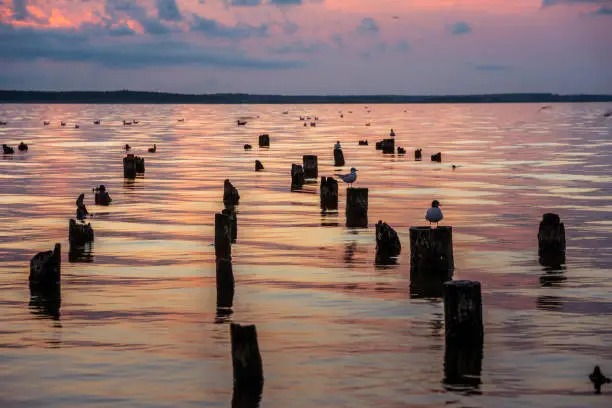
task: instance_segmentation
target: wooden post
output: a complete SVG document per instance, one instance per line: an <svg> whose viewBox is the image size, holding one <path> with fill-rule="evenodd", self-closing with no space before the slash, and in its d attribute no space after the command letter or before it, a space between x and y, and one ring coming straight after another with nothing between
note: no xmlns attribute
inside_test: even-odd
<svg viewBox="0 0 612 408"><path fill-rule="evenodd" d="M264 167L260 160L256 160L255 163L255 171L259 171L264 170Z"/></svg>
<svg viewBox="0 0 612 408"><path fill-rule="evenodd" d="M237 217L236 212L232 209L234 208L227 208L221 211L223 212L221 213L229 217L231 229L231 242L235 244L237 237Z"/></svg>
<svg viewBox="0 0 612 408"><path fill-rule="evenodd" d="M340 167L345 165L345 159L344 161L343 151L340 149L334 149L334 166Z"/></svg>
<svg viewBox="0 0 612 408"><path fill-rule="evenodd" d="M421 161L422 159L422 149L416 149L414 153L415 155L415 161Z"/></svg>
<svg viewBox="0 0 612 408"><path fill-rule="evenodd" d="M382 142L382 150L384 154L394 154L395 152L395 139L391 138L389 139L384 139Z"/></svg>
<svg viewBox="0 0 612 408"><path fill-rule="evenodd" d="M559 266L565 262L565 256L566 244L564 224L560 220L560 218L557 214L549 213L544 214L539 226L538 239L539 248L538 253L541 264L551 266Z"/></svg>
<svg viewBox="0 0 612 408"><path fill-rule="evenodd" d="M261 388L264 382L262 360L258 345L256 329L255 325L247 325L243 326L238 324L232 323L230 327L233 373L235 387L241 389L254 389Z"/></svg>
<svg viewBox="0 0 612 408"><path fill-rule="evenodd" d="M145 159L137 156L135 158L136 172L140 174L146 173L145 172Z"/></svg>
<svg viewBox="0 0 612 408"><path fill-rule="evenodd" d="M128 154L127 156L123 158L124 176L124 178L135 178L137 173L136 168L136 163L135 156L132 154Z"/></svg>
<svg viewBox="0 0 612 408"><path fill-rule="evenodd" d="M459 346L455 344L447 342L445 346L444 365L444 383L448 389L453 389L458 386L464 392L466 387L474 389L478 388L481 383L481 376L483 353L483 347L482 343L471 346Z"/></svg>
<svg viewBox="0 0 612 408"><path fill-rule="evenodd" d="M226 215L218 212L215 216L215 253L217 258L231 259L231 231L232 231L230 218Z"/></svg>
<svg viewBox="0 0 612 408"><path fill-rule="evenodd" d="M368 212L368 188L351 188L347 188L346 215L346 227L367 227L368 223L367 210Z"/></svg>
<svg viewBox="0 0 612 408"><path fill-rule="evenodd" d="M444 303L445 325L445 336L447 344L451 343L463 345L473 345L482 344L484 335L482 317L482 308L481 287L480 282L463 280L444 282Z"/></svg>
<svg viewBox="0 0 612 408"><path fill-rule="evenodd" d="M61 245L56 243L53 251L49 251L37 253L30 261L30 272L29 279L30 285L44 287L48 287L52 288L60 283L61 265Z"/></svg>
<svg viewBox="0 0 612 408"><path fill-rule="evenodd" d="M31 312L36 315L50 318L54 320L60 320L61 296L61 286L54 283L53 285L47 287L43 287L30 284L30 300L28 305Z"/></svg>
<svg viewBox="0 0 612 408"><path fill-rule="evenodd" d="M401 244L397 232L387 224L379 220L376 226L376 263L383 263L390 258L399 256L401 249Z"/></svg>
<svg viewBox="0 0 612 408"><path fill-rule="evenodd" d="M77 245L86 243L94 240L94 232L92 227L90 223L80 223L73 219L70 219L69 224L69 242L73 245Z"/></svg>
<svg viewBox="0 0 612 408"><path fill-rule="evenodd" d="M70 263L89 263L93 262L94 258L92 251L92 242L88 242L83 244L76 244L70 243L69 250L68 259Z"/></svg>
<svg viewBox="0 0 612 408"><path fill-rule="evenodd" d="M375 149L378 150L382 150L383 148L383 141L380 141L375 143Z"/></svg>
<svg viewBox="0 0 612 408"><path fill-rule="evenodd" d="M297 188L301 188L303 185L305 181L304 171L302 165L292 164L291 173L291 178L292 180L291 185L292 189Z"/></svg>
<svg viewBox="0 0 612 408"><path fill-rule="evenodd" d="M318 160L317 156L313 155L303 155L303 159L304 179L318 179Z"/></svg>
<svg viewBox="0 0 612 408"><path fill-rule="evenodd" d="M411 268L420 271L433 271L446 277L454 268L454 264L452 238L452 227L448 226L442 226L434 229L427 227L410 227Z"/></svg>
<svg viewBox="0 0 612 408"><path fill-rule="evenodd" d="M321 177L320 192L320 205L322 210L338 210L338 181L330 177Z"/></svg>
<svg viewBox="0 0 612 408"><path fill-rule="evenodd" d="M431 161L433 162L437 162L441 163L442 161L442 159L441 152L439 152L431 156Z"/></svg>
<svg viewBox="0 0 612 408"><path fill-rule="evenodd" d="M232 207L239 204L240 196L237 189L233 186L229 179L224 180L224 189L223 202L226 207Z"/></svg>
<svg viewBox="0 0 612 408"><path fill-rule="evenodd" d="M233 305L233 301L235 285L231 259L227 258L217 258L216 263L216 278L217 300L217 309L231 309Z"/></svg>
<svg viewBox="0 0 612 408"><path fill-rule="evenodd" d="M268 134L263 134L259 136L259 147L269 147L270 145L270 138Z"/></svg>

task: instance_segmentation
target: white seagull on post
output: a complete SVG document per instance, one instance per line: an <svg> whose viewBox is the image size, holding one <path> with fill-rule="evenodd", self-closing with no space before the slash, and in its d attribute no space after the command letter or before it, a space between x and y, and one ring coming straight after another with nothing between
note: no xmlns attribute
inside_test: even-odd
<svg viewBox="0 0 612 408"><path fill-rule="evenodd" d="M349 174L342 175L338 175L339 178L346 183L348 183L352 188L352 183L356 182L357 176L357 169L352 167Z"/></svg>
<svg viewBox="0 0 612 408"><path fill-rule="evenodd" d="M430 224L435 223L437 228L437 224L443 219L443 215L441 209L439 208L440 204L438 200L433 200L431 206L427 211L425 217L426 220L430 222Z"/></svg>

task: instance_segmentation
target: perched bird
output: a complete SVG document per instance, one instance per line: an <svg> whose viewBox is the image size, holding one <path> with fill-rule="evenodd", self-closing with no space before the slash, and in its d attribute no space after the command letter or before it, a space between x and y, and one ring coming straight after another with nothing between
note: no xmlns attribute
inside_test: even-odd
<svg viewBox="0 0 612 408"><path fill-rule="evenodd" d="M75 124L74 128L77 129L79 129L81 127L77 124Z"/></svg>
<svg viewBox="0 0 612 408"><path fill-rule="evenodd" d="M253 147L249 144L244 144L244 150L251 150L252 148Z"/></svg>
<svg viewBox="0 0 612 408"><path fill-rule="evenodd" d="M148 152L151 153L156 153L156 145L155 143L153 147L148 149Z"/></svg>
<svg viewBox="0 0 612 408"><path fill-rule="evenodd" d="M589 376L590 381L593 383L595 389L595 393L597 394L601 394L601 386L606 383L611 383L612 381L612 380L601 373L601 370L599 366L595 366L593 371Z"/></svg>
<svg viewBox="0 0 612 408"><path fill-rule="evenodd" d="M355 168L351 168L349 174L342 175L338 175L338 179L339 178L344 182L348 184L352 187L352 184L356 181L357 177L357 169Z"/></svg>
<svg viewBox="0 0 612 408"><path fill-rule="evenodd" d="M50 125L50 121L43 121L43 125L46 126Z"/></svg>
<svg viewBox="0 0 612 408"><path fill-rule="evenodd" d="M430 222L430 226L433 222L437 225L443 218L443 215L441 209L439 208L440 204L438 200L433 200L431 206L427 211L425 217L426 220Z"/></svg>
<svg viewBox="0 0 612 408"><path fill-rule="evenodd" d="M390 132L390 137L395 137L396 135L393 129L391 129Z"/></svg>
<svg viewBox="0 0 612 408"><path fill-rule="evenodd" d="M100 120L94 120L93 123L95 125L100 125Z"/></svg>
<svg viewBox="0 0 612 408"><path fill-rule="evenodd" d="M62 126L66 126L66 122L62 122L64 121L60 122L61 127Z"/></svg>
<svg viewBox="0 0 612 408"><path fill-rule="evenodd" d="M131 146L128 144L126 144L124 148L127 152L128 151L131 149Z"/></svg>

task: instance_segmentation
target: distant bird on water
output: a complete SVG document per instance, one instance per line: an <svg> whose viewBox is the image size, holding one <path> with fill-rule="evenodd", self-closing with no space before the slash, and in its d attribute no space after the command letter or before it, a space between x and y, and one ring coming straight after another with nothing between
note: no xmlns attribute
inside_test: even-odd
<svg viewBox="0 0 612 408"><path fill-rule="evenodd" d="M595 394L600 394L601 392L601 386L606 383L611 383L612 381L611 379L602 374L601 370L599 366L595 366L593 371L589 376L589 378L593 384L595 389Z"/></svg>
<svg viewBox="0 0 612 408"><path fill-rule="evenodd" d="M153 147L148 149L148 152L151 153L156 153L156 145L155 143Z"/></svg>
<svg viewBox="0 0 612 408"><path fill-rule="evenodd" d="M602 116L605 118L612 116L612 111L609 111L607 112Z"/></svg>
<svg viewBox="0 0 612 408"><path fill-rule="evenodd" d="M438 200L433 200L431 206L427 211L425 217L426 220L430 222L430 226L433 222L437 225L443 218L443 215L441 209L439 208L440 204Z"/></svg>
<svg viewBox="0 0 612 408"><path fill-rule="evenodd" d="M342 175L338 175L338 179L339 177L343 182L347 183L352 188L352 184L356 181L357 177L357 169L355 168L351 168L349 174Z"/></svg>

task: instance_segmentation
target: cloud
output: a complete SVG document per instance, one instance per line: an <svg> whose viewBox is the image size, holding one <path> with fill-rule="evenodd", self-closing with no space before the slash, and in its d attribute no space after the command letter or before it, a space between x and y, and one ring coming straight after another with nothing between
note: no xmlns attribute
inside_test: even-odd
<svg viewBox="0 0 612 408"><path fill-rule="evenodd" d="M393 49L396 52L401 53L405 53L409 51L410 49L410 45L408 41L404 40L399 40L394 44Z"/></svg>
<svg viewBox="0 0 612 408"><path fill-rule="evenodd" d="M226 25L218 22L217 20L204 18L194 14L193 22L190 25L190 30L194 32L198 32L210 38L218 38L234 40L241 40L256 37L267 37L269 28L268 24L263 24L259 26L252 26L247 24L239 23L233 26Z"/></svg>
<svg viewBox="0 0 612 408"><path fill-rule="evenodd" d="M98 36L112 36L117 37L128 36L132 36L137 33L125 23L120 23L115 25L111 25L107 23L99 23L97 24L89 22L85 22L78 27L79 31L89 35L90 34Z"/></svg>
<svg viewBox="0 0 612 408"><path fill-rule="evenodd" d="M598 16L612 16L612 7L602 7L597 10L592 12L591 15Z"/></svg>
<svg viewBox="0 0 612 408"><path fill-rule="evenodd" d="M289 21L288 21L284 24L283 29L283 33L287 35L292 35L298 32L299 28L299 25L293 22Z"/></svg>
<svg viewBox="0 0 612 408"><path fill-rule="evenodd" d="M542 8L565 4L566 5L576 5L601 4L605 5L608 4L612 4L612 0L542 0Z"/></svg>
<svg viewBox="0 0 612 408"><path fill-rule="evenodd" d="M261 0L229 0L229 4L232 6L240 7L244 7L257 6L261 4Z"/></svg>
<svg viewBox="0 0 612 408"><path fill-rule="evenodd" d="M280 6L283 5L300 5L304 2L301 0L269 0L269 4Z"/></svg>
<svg viewBox="0 0 612 408"><path fill-rule="evenodd" d="M451 34L456 35L461 35L468 34L472 33L472 28L468 23L464 22L457 22L451 26Z"/></svg>
<svg viewBox="0 0 612 408"><path fill-rule="evenodd" d="M332 36L332 40L337 47L342 48L344 44L343 36L337 33Z"/></svg>
<svg viewBox="0 0 612 408"><path fill-rule="evenodd" d="M157 0L157 4L158 16L160 20L167 21L182 21L183 17L175 0Z"/></svg>
<svg viewBox="0 0 612 408"><path fill-rule="evenodd" d="M379 32L380 30L379 26L375 19L374 19L370 17L367 17L363 19L362 20L357 27L357 31L360 33L365 34L375 34Z"/></svg>
<svg viewBox="0 0 612 408"><path fill-rule="evenodd" d="M29 17L29 13L26 6L27 6L27 0L12 0L13 5L12 10L12 14L15 19L16 20L21 21L25 20Z"/></svg>
<svg viewBox="0 0 612 408"><path fill-rule="evenodd" d="M328 46L321 42L306 43L301 40L298 40L291 43L279 46L270 50L272 54L278 54L282 55L287 54L310 54L318 52L323 50Z"/></svg>
<svg viewBox="0 0 612 408"><path fill-rule="evenodd" d="M498 64L482 64L480 65L476 65L475 68L476 70L483 71L495 72L506 71L510 70L513 68L511 66Z"/></svg>
<svg viewBox="0 0 612 408"><path fill-rule="evenodd" d="M105 7L105 11L107 15L104 19L108 26L126 19L126 18L137 21L142 27L145 33L153 35L164 35L178 30L178 28L172 27L162 23L161 16L163 16L169 21L176 21L167 18L178 18L176 13L171 11L173 7L163 8L167 6L158 7L158 12L160 20L149 16L145 8L139 5L137 2L128 0L106 0ZM182 17L179 10L178 15L182 21ZM158 1L158 6L165 1ZM174 4L174 0L170 1Z"/></svg>

